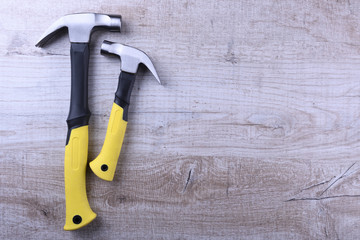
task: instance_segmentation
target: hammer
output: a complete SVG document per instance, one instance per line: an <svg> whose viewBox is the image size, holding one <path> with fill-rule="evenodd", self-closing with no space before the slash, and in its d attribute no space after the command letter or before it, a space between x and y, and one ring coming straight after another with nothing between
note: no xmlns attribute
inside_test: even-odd
<svg viewBox="0 0 360 240"><path fill-rule="evenodd" d="M88 77L89 55L89 45L91 34L95 29L102 28L106 28L112 31L120 31L121 25L121 16L90 13L80 13L63 16L50 26L40 39L36 46L42 47L62 29L67 28L71 45L70 51L71 61L71 94L69 114L67 120L68 129L65 150L64 173L65 185L66 218L64 230L76 230L90 223L96 216L90 207L87 199L85 179L86 171L88 148L88 124L91 113L88 107Z"/></svg>
<svg viewBox="0 0 360 240"><path fill-rule="evenodd" d="M95 174L100 178L107 181L113 181L115 170L120 153L127 125L128 117L128 109L130 102L130 98L139 64L143 64L147 67L157 80L161 85L161 83L154 66L149 58L145 53L138 49L121 44L108 41L104 41L101 47L101 54L111 54L119 56L121 60L121 64L120 66L121 72L119 77L118 86L111 112L104 143L100 153L97 158L90 162L90 167Z"/></svg>

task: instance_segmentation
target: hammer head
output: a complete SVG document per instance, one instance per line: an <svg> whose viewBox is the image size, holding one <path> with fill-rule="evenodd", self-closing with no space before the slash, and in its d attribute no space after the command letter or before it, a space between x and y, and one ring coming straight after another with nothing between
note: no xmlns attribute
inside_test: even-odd
<svg viewBox="0 0 360 240"><path fill-rule="evenodd" d="M111 54L119 56L121 60L121 71L136 74L140 63L144 64L150 71L161 85L161 82L158 76L154 66L149 57L142 51L136 48L131 47L118 43L108 41L104 41L101 47L101 54Z"/></svg>
<svg viewBox="0 0 360 240"><path fill-rule="evenodd" d="M36 45L38 47L42 47L51 39L62 29L67 28L68 30L70 42L75 43L89 43L92 31L98 28L107 28L113 31L120 31L121 25L121 15L109 15L93 13L77 13L63 16L51 25L42 36Z"/></svg>

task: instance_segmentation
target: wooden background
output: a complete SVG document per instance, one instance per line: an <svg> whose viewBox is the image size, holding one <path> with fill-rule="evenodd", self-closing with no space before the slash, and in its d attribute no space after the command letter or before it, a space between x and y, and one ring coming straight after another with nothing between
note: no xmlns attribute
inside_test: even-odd
<svg viewBox="0 0 360 240"><path fill-rule="evenodd" d="M353 0L293 1L289 0L247 1L188 0L184 1L151 0L121 1L108 0L86 1L14 1L2 1L0 13L0 239L357 239L360 235L360 16L360 2ZM90 170L87 175L88 195L91 207L99 215L89 226L74 232L62 231L65 213L63 172L63 159L70 91L70 65L68 36L64 35L42 50L33 46L51 23L63 15L75 12L97 12L123 15L123 33L96 32L92 37L89 82L89 102L91 110L89 160L96 158L102 146L120 69L118 59L99 56L100 43L105 39L125 43L142 49L151 57L164 84L160 86L147 70L141 69L133 92L128 128L114 181L109 183L97 178Z"/></svg>

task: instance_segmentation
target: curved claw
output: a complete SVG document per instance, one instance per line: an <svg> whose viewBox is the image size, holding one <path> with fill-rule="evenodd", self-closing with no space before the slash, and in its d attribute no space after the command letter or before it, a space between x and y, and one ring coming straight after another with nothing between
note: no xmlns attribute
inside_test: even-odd
<svg viewBox="0 0 360 240"><path fill-rule="evenodd" d="M150 59L145 53L141 51L142 54L140 54L142 58L140 62L145 65L154 76L157 80L160 85L161 83L161 82L158 76L154 66Z"/></svg>
<svg viewBox="0 0 360 240"><path fill-rule="evenodd" d="M66 16L63 16L52 24L45 32L35 46L38 47L42 47L50 40L61 30L66 27L64 17Z"/></svg>
<svg viewBox="0 0 360 240"><path fill-rule="evenodd" d="M144 64L150 71L154 76L160 85L161 83L160 79L152 62L148 56L142 51L136 48L128 46L123 44L111 42L105 40L101 46L101 54L111 54L118 55L121 60L121 71L123 71L131 73L136 74L138 67L140 63Z"/></svg>

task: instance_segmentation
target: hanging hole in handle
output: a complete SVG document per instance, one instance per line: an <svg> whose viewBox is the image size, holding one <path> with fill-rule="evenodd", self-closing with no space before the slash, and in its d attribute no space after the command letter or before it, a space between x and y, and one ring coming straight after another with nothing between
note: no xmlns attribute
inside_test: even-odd
<svg viewBox="0 0 360 240"><path fill-rule="evenodd" d="M108 165L104 164L101 166L101 170L104 172L106 172L108 169Z"/></svg>
<svg viewBox="0 0 360 240"><path fill-rule="evenodd" d="M78 215L75 215L73 218L73 223L76 224L80 224L82 221L82 217Z"/></svg>

